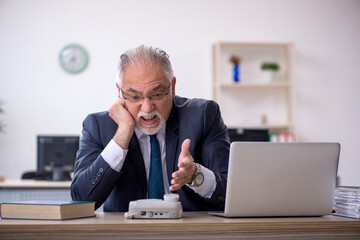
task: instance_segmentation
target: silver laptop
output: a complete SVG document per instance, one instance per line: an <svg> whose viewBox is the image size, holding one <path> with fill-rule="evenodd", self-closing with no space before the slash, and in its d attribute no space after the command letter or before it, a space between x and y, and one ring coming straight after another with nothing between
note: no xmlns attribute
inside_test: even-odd
<svg viewBox="0 0 360 240"><path fill-rule="evenodd" d="M225 205L225 212L221 213L209 213L227 217L258 217L281 216L320 216L332 213L334 191L336 183L337 169L340 150L340 144L336 143L287 143L243 142L233 142L230 147L230 154L226 196Z"/></svg>

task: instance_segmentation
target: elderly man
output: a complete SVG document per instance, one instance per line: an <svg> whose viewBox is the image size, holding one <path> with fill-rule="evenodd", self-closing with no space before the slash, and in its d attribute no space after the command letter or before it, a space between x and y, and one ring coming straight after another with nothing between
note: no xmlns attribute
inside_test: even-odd
<svg viewBox="0 0 360 240"><path fill-rule="evenodd" d="M82 137L75 165L75 171L71 187L71 195L74 200L89 200L96 201L96 209L104 203L104 211L128 211L129 201L148 198L162 198L164 193L174 192L179 194L184 211L197 211L220 210L224 209L228 165L229 141L227 129L222 120L219 108L215 102L201 99L187 99L175 95L176 80L167 53L157 48L142 46L129 50L121 55L118 67L117 81L118 99L107 111L91 114L84 120L83 125Z"/></svg>

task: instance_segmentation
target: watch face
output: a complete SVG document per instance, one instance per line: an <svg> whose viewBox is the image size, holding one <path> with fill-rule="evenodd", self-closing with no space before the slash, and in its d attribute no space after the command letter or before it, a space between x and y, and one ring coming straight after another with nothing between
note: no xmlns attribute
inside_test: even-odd
<svg viewBox="0 0 360 240"><path fill-rule="evenodd" d="M195 178L194 179L195 184L196 186L200 186L203 182L204 181L204 177L203 173L199 172L201 173L196 174Z"/></svg>
<svg viewBox="0 0 360 240"><path fill-rule="evenodd" d="M59 55L59 60L62 67L66 72L74 74L79 73L85 69L88 63L88 55L86 51L82 46L76 44L72 44L64 47L61 51Z"/></svg>

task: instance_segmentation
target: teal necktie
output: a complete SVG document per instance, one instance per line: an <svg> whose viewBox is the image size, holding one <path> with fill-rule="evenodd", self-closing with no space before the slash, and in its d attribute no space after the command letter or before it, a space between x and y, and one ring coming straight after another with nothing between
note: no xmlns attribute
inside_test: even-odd
<svg viewBox="0 0 360 240"><path fill-rule="evenodd" d="M161 156L159 143L156 137L156 135L150 135L151 154L150 155L150 170L148 184L148 198L163 199L164 191L163 177L162 170Z"/></svg>

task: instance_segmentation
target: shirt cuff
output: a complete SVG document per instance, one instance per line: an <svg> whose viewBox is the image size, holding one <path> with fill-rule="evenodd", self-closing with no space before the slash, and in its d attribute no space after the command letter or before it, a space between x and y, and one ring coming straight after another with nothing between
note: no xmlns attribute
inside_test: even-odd
<svg viewBox="0 0 360 240"><path fill-rule="evenodd" d="M196 193L205 198L211 198L211 197L214 192L216 188L216 179L214 173L210 170L206 168L201 165L201 171L204 175L204 182L199 186L197 187L189 185L191 184L186 184L187 186L196 192Z"/></svg>
<svg viewBox="0 0 360 240"><path fill-rule="evenodd" d="M107 145L102 152L101 155L105 161L109 164L111 168L118 172L120 172L120 171L122 167L128 151L128 149L125 150L123 149L112 139Z"/></svg>

